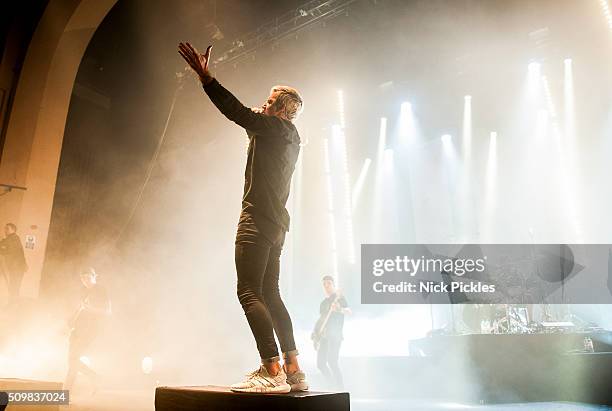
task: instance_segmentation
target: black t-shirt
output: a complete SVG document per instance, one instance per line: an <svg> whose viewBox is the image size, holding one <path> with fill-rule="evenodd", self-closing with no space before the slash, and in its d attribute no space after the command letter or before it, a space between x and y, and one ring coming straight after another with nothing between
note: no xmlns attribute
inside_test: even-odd
<svg viewBox="0 0 612 411"><path fill-rule="evenodd" d="M108 307L109 301L108 294L105 287L97 283L96 285L90 288L83 287L82 292L82 304L98 310L106 311ZM97 328L106 317L102 312L97 312L87 309L81 309L77 317L75 327L79 329L86 328Z"/></svg>
<svg viewBox="0 0 612 411"><path fill-rule="evenodd" d="M300 148L300 138L297 130L292 122L276 117L254 112L249 108L245 106L215 79L203 88L215 105L227 118L246 129L249 140L248 155L245 173L245 182L242 203L242 213L252 215L256 218L263 217L286 231L289 230L290 218L285 206L289 195L291 179L297 161Z"/></svg>
<svg viewBox="0 0 612 411"><path fill-rule="evenodd" d="M344 314L337 311L332 311L328 320L324 333L327 338L342 338L343 336ZM329 311L332 304L336 298L336 294L334 293L322 301L320 305L320 318L323 320ZM340 307L344 308L349 307L346 300L342 295L337 302Z"/></svg>
<svg viewBox="0 0 612 411"><path fill-rule="evenodd" d="M0 241L0 254L4 255L7 270L11 273L24 273L28 269L24 254L23 246L19 237L16 233L12 233Z"/></svg>

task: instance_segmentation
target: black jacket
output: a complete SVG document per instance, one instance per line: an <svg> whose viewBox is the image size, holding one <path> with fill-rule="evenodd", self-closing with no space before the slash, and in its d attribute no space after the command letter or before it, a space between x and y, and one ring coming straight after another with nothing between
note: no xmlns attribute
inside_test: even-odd
<svg viewBox="0 0 612 411"><path fill-rule="evenodd" d="M215 105L227 118L246 129L249 140L248 156L245 174L245 183L242 201L242 213L248 213L256 217L261 216L279 226L285 231L289 230L290 218L285 206L289 195L291 180L299 154L300 146L300 138L297 130L292 122L277 117L253 112L250 108L246 107L214 78L210 83L204 86L204 90Z"/></svg>
<svg viewBox="0 0 612 411"><path fill-rule="evenodd" d="M0 241L0 252L5 258L5 262L7 270L12 273L24 273L28 268L25 260L24 251L19 237L16 233L12 233Z"/></svg>

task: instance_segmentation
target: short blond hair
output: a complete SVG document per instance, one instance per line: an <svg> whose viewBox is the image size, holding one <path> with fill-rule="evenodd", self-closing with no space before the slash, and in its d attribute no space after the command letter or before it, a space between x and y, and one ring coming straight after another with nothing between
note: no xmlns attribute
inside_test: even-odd
<svg viewBox="0 0 612 411"><path fill-rule="evenodd" d="M271 93L278 93L278 94L272 106L274 110L281 114L281 116L292 122L299 116L303 109L303 101L298 91L294 88L287 86L278 85L271 88Z"/></svg>

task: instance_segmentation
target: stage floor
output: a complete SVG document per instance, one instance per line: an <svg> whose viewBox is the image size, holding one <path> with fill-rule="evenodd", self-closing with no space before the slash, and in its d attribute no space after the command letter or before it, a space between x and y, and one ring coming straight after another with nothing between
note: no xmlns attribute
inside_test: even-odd
<svg viewBox="0 0 612 411"><path fill-rule="evenodd" d="M351 396L351 411L407 411L411 410L420 411L469 410L487 411L492 410L514 411L541 410L575 411L584 410L612 410L612 407L600 406L586 404L554 402L532 403L502 404L478 405L453 402L445 402L437 400L388 400L357 398ZM150 411L154 409L154 390L148 391L108 391L102 390L93 396L83 395L75 397L71 407L63 407L62 409L73 411L123 411L127 409L131 411Z"/></svg>
<svg viewBox="0 0 612 411"><path fill-rule="evenodd" d="M560 411L569 411L612 410L612 407L573 403L552 402L532 403L500 404L481 405L452 402L444 402L437 400L379 400L381 399L371 400L355 398L357 399L351 399L351 411L408 411L412 410L419 411L437 411L460 410L467 410L488 411L492 410L513 411L549 410Z"/></svg>

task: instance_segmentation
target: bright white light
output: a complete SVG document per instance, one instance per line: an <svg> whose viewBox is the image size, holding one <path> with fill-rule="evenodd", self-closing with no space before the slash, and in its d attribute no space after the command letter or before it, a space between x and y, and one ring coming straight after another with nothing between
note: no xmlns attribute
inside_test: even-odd
<svg viewBox="0 0 612 411"><path fill-rule="evenodd" d="M352 208L354 211L356 206L362 190L371 162L371 158L365 158L364 162L359 175L352 192Z"/></svg>
<svg viewBox="0 0 612 411"><path fill-rule="evenodd" d="M489 149L487 162L485 188L485 202L483 231L484 241L493 241L492 234L493 220L493 216L496 204L496 190L497 168L497 132L490 132Z"/></svg>
<svg viewBox="0 0 612 411"><path fill-rule="evenodd" d="M386 149L384 152L384 169L386 173L392 172L393 168L394 160L394 153L393 149Z"/></svg>
<svg viewBox="0 0 612 411"><path fill-rule="evenodd" d="M150 357L144 357L142 361L142 370L144 374L149 374L152 372L153 368L153 359Z"/></svg>
<svg viewBox="0 0 612 411"><path fill-rule="evenodd" d="M535 109L535 107L539 106L542 95L541 65L537 62L530 62L528 66L526 86L526 100L524 103L531 107L530 110Z"/></svg>
<svg viewBox="0 0 612 411"><path fill-rule="evenodd" d="M380 124L376 163L376 169L374 191L374 197L372 225L373 232L375 233L375 241L382 241L382 230L384 227L383 218L383 208L385 204L383 197L385 193L384 189L385 183L389 183L388 179L385 175L385 171L387 168L385 152L386 144L387 118L380 118Z"/></svg>
<svg viewBox="0 0 612 411"><path fill-rule="evenodd" d="M464 97L463 129L462 131L463 147L463 152L464 160L467 164L470 159L471 151L472 129L472 109L471 104L472 98L469 94Z"/></svg>
<svg viewBox="0 0 612 411"><path fill-rule="evenodd" d="M340 126L343 130L346 126L345 121L345 107L344 102L343 91L342 90L338 90L338 107L340 122Z"/></svg>
<svg viewBox="0 0 612 411"><path fill-rule="evenodd" d="M403 114L408 114L412 109L411 103L409 102L403 102L401 105L400 112L403 116Z"/></svg>
<svg viewBox="0 0 612 411"><path fill-rule="evenodd" d="M527 82L528 92L531 97L534 97L538 95L540 90L541 84L541 65L536 62L531 62L528 66L528 75Z"/></svg>
<svg viewBox="0 0 612 411"><path fill-rule="evenodd" d="M580 195L581 187L575 178L580 174L578 160L576 154L577 149L576 144L575 119L575 101L572 60L567 57L564 61L564 137L559 146L561 167L559 171L561 193L562 197L561 202L565 204L568 221L573 231L574 241L582 242L582 224L580 220L582 213L580 200L583 196Z"/></svg>
<svg viewBox="0 0 612 411"><path fill-rule="evenodd" d="M398 126L398 132L399 142L403 145L407 145L415 142L418 134L418 128L417 121L415 117L413 112L413 108L410 102L403 102L400 107L400 112Z"/></svg>
<svg viewBox="0 0 612 411"><path fill-rule="evenodd" d="M452 144L452 136L448 134L445 134L441 136L442 142L445 144Z"/></svg>
<svg viewBox="0 0 612 411"><path fill-rule="evenodd" d="M80 358L80 362L81 362L87 366L87 367L91 367L91 361L89 357L85 356L81 356Z"/></svg>
<svg viewBox="0 0 612 411"><path fill-rule="evenodd" d="M487 167L487 189L490 190L494 187L497 171L497 132L491 132L490 134L489 149Z"/></svg>
<svg viewBox="0 0 612 411"><path fill-rule="evenodd" d="M570 153L574 153L574 143L573 139L575 134L575 121L574 98L574 90L573 77L572 60L568 58L564 60L564 105L565 127L565 132L566 140L569 144L568 149Z"/></svg>
<svg viewBox="0 0 612 411"><path fill-rule="evenodd" d="M465 212L458 213L457 217L460 224L460 231L467 235L472 229L471 225L473 208L470 203L472 196L472 164L471 160L472 148L472 96L467 94L464 98L463 125L462 128L462 143L461 143L463 159L463 165L460 182L461 184L457 193L459 197L459 201Z"/></svg>
<svg viewBox="0 0 612 411"><path fill-rule="evenodd" d="M324 141L324 147L325 167L326 183L328 202L328 213L330 228L331 251L333 270L332 275L335 279L335 283L338 284L338 259L336 235L334 211L333 195L331 171L331 166L329 148L329 139L325 138Z"/></svg>
<svg viewBox="0 0 612 411"><path fill-rule="evenodd" d="M332 131L335 144L339 151L342 169L342 182L344 191L343 206L343 216L345 223L346 238L345 242L347 246L347 259L350 264L355 264L355 259L352 216L352 209L351 202L352 198L350 184L350 177L348 169L348 159L346 137L341 127L337 126L333 126Z"/></svg>
<svg viewBox="0 0 612 411"><path fill-rule="evenodd" d="M611 31L612 31L612 14L607 0L600 0L601 7L608 26Z"/></svg>
<svg viewBox="0 0 612 411"><path fill-rule="evenodd" d="M548 111L550 115L553 120L553 122L555 118L556 120L557 114L554 102L552 96L548 80L546 76L542 76L542 82L544 89L547 107Z"/></svg>
<svg viewBox="0 0 612 411"><path fill-rule="evenodd" d="M351 316L346 318L344 329L343 355L360 357L365 356L404 356L409 355L410 340L426 337L427 332L431 330L431 312L429 306L424 304L415 304L413 305L399 305L391 306L380 315L372 316ZM402 327L396 326L406 321L410 321L410 326Z"/></svg>
<svg viewBox="0 0 612 411"><path fill-rule="evenodd" d="M528 66L528 70L530 74L533 74L539 77L541 69L541 67L540 63L536 62L530 62Z"/></svg>
<svg viewBox="0 0 612 411"><path fill-rule="evenodd" d="M379 158L382 159L382 155L384 151L386 144L387 119L383 117L383 118L380 119L379 138L378 145L378 149L377 153Z"/></svg>

